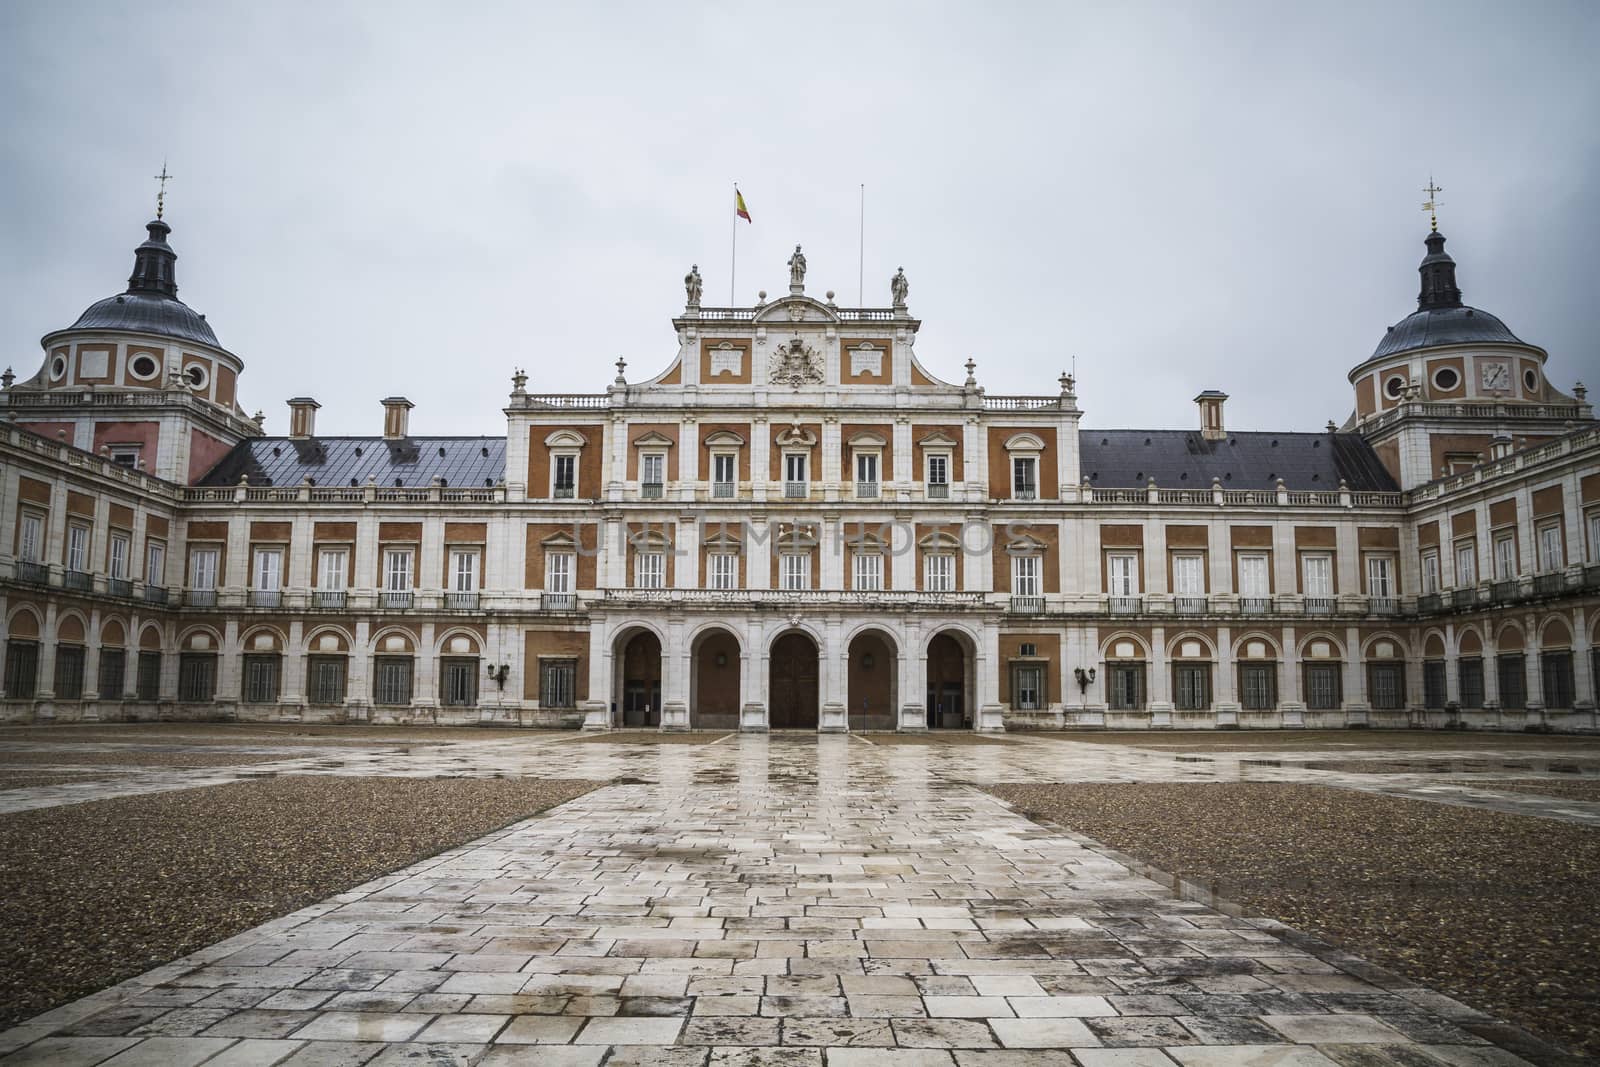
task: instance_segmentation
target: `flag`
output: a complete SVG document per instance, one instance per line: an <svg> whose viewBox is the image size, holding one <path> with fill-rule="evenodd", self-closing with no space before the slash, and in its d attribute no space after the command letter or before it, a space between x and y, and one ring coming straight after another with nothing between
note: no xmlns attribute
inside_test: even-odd
<svg viewBox="0 0 1600 1067"><path fill-rule="evenodd" d="M742 195L736 187L735 191L736 195L736 215L743 218L746 222L751 222L752 220Z"/></svg>

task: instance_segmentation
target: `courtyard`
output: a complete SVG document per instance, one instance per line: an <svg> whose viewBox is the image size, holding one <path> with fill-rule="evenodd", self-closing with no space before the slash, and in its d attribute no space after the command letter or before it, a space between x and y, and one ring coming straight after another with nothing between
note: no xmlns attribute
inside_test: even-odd
<svg viewBox="0 0 1600 1067"><path fill-rule="evenodd" d="M172 723L0 728L0 815L3 1063L865 1064L1559 1064L1599 1052L1600 932L1592 904L1600 866L1600 739L1512 734L1359 731L1008 735L563 733L501 730Z"/></svg>

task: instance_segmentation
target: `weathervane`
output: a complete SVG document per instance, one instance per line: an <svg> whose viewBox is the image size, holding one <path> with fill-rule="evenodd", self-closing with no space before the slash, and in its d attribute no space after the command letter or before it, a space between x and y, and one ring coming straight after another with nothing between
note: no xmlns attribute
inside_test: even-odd
<svg viewBox="0 0 1600 1067"><path fill-rule="evenodd" d="M1429 213L1433 233L1438 231L1436 210L1439 205L1437 194L1443 191L1442 187L1437 187L1430 173L1429 185L1422 190L1428 195L1428 199L1423 204L1421 208Z"/></svg>
<svg viewBox="0 0 1600 1067"><path fill-rule="evenodd" d="M164 211L164 191L166 182L174 176L167 173L167 165L164 159L162 172L158 175L154 177L159 181L160 185L158 190L157 207L157 220L162 219Z"/></svg>

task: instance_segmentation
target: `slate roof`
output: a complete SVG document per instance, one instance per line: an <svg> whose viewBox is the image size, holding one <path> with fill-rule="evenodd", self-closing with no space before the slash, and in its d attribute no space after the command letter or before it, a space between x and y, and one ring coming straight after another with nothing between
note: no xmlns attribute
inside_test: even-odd
<svg viewBox="0 0 1600 1067"><path fill-rule="evenodd" d="M365 485L370 477L381 487L428 487L436 476L442 478L447 486L460 488L490 486L504 480L506 439L502 437L414 437L391 440L380 437L255 438L241 442L197 483L204 486L236 485L243 474L256 486L299 486L308 476L315 485L327 487Z"/></svg>
<svg viewBox="0 0 1600 1067"><path fill-rule="evenodd" d="M1398 353L1436 346L1471 343L1524 344L1498 317L1482 310L1463 306L1416 311L1390 328L1369 358L1380 358Z"/></svg>
<svg viewBox="0 0 1600 1067"><path fill-rule="evenodd" d="M100 300L84 311L70 329L104 329L148 333L220 347L214 332L203 316L175 298L130 292Z"/></svg>
<svg viewBox="0 0 1600 1067"><path fill-rule="evenodd" d="M1161 488L1210 488L1215 476L1226 489L1271 489L1280 477L1291 490L1335 490L1343 478L1353 491L1395 491L1399 488L1363 437L1350 433L1282 433L1250 431L1230 433L1224 440L1208 441L1197 431L1153 430L1102 430L1080 429L1080 472L1094 488L1143 488L1152 476Z"/></svg>

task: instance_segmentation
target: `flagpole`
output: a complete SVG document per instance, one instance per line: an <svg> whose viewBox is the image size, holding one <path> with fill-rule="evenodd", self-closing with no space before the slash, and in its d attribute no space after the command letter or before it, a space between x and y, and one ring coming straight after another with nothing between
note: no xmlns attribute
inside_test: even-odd
<svg viewBox="0 0 1600 1067"><path fill-rule="evenodd" d="M730 279L730 296L729 307L735 306L736 281L736 252L738 211L730 214L731 234ZM738 194L737 185L735 182L736 206L738 202Z"/></svg>
<svg viewBox="0 0 1600 1067"><path fill-rule="evenodd" d="M858 306L864 306L864 183L860 185L860 223L858 247Z"/></svg>

